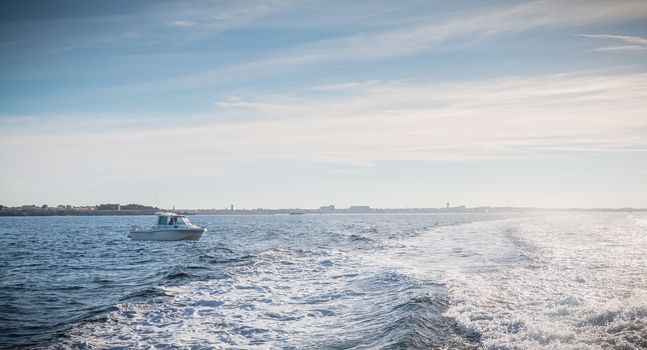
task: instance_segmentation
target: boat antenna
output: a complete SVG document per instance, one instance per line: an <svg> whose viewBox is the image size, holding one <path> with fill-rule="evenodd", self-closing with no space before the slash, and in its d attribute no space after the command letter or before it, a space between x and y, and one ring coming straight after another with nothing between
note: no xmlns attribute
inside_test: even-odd
<svg viewBox="0 0 647 350"><path fill-rule="evenodd" d="M153 185L153 189L155 198L155 205L158 209L159 207L159 202L157 194L156 187L157 186Z"/></svg>

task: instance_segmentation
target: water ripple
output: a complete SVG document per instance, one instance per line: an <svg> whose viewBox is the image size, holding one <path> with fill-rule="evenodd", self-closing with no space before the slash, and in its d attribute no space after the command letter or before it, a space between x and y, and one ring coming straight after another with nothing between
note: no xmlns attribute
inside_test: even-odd
<svg viewBox="0 0 647 350"><path fill-rule="evenodd" d="M177 347L218 348L448 348L457 349L496 348L503 349L573 347L639 348L646 346L647 297L639 292L647 289L645 274L647 241L643 217L585 215L578 217L549 216L512 218L494 215L440 215L202 216L191 220L208 228L210 234L197 242L130 242L125 235L130 226L147 224L150 217L82 217L0 218L0 347L71 348L173 348Z"/></svg>

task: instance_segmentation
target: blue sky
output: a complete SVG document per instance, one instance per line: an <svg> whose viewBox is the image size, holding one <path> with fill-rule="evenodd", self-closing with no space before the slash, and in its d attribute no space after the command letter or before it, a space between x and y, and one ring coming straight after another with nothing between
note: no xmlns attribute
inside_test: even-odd
<svg viewBox="0 0 647 350"><path fill-rule="evenodd" d="M647 1L454 1L377 1L355 2L277 1L37 1L3 2L0 24L0 205L137 203L188 208L221 208L232 203L242 208L370 205L376 207L440 207L446 203L473 206L606 207L647 206Z"/></svg>

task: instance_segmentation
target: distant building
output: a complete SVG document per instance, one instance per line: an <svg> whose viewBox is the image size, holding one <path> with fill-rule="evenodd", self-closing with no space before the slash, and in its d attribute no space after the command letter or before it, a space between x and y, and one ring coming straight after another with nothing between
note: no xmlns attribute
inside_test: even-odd
<svg viewBox="0 0 647 350"><path fill-rule="evenodd" d="M449 209L449 207L450 203L448 201L446 204L446 208Z"/></svg>
<svg viewBox="0 0 647 350"><path fill-rule="evenodd" d="M45 211L49 209L48 205L47 204L43 204L41 207L41 210L45 210Z"/></svg>
<svg viewBox="0 0 647 350"><path fill-rule="evenodd" d="M231 204L230 209L232 211L234 211L234 206L235 205Z"/></svg>
<svg viewBox="0 0 647 350"><path fill-rule="evenodd" d="M370 208L369 206L352 206L349 208L349 212L354 213L369 213L371 209Z"/></svg>
<svg viewBox="0 0 647 350"><path fill-rule="evenodd" d="M333 205L329 205L327 206L321 206L319 209L320 212L323 213L331 213L335 212L335 206Z"/></svg>
<svg viewBox="0 0 647 350"><path fill-rule="evenodd" d="M66 208L66 206L64 205L59 205L55 208L58 210L65 210Z"/></svg>
<svg viewBox="0 0 647 350"><path fill-rule="evenodd" d="M37 210L38 208L37 206L33 205L23 205L22 207L21 205L21 210Z"/></svg>
<svg viewBox="0 0 647 350"><path fill-rule="evenodd" d="M121 211L121 205L119 204L117 204L117 211Z"/></svg>

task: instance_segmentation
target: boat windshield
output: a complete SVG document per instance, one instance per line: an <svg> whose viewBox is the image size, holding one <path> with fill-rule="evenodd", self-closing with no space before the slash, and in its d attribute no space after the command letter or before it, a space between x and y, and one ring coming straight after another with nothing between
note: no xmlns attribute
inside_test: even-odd
<svg viewBox="0 0 647 350"><path fill-rule="evenodd" d="M185 216L159 216L158 219L158 225L190 225L190 223L187 217Z"/></svg>

